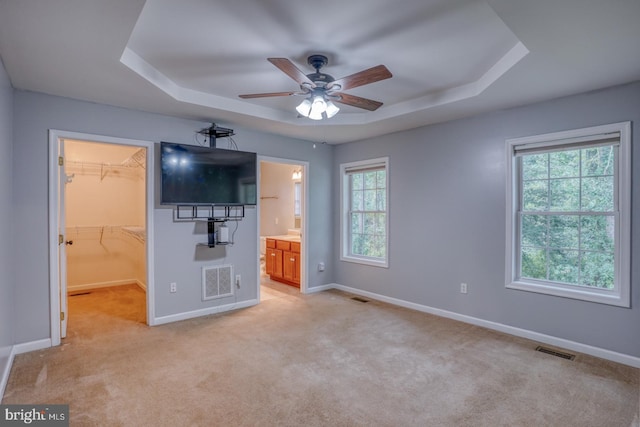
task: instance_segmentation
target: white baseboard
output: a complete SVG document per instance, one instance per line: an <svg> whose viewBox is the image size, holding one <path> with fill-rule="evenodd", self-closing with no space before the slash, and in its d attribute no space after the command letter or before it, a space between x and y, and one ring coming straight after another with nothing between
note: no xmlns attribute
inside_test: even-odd
<svg viewBox="0 0 640 427"><path fill-rule="evenodd" d="M260 302L256 299L229 304L186 312L165 316L155 318L153 324L155 326L194 318L208 315L221 313L234 310L254 306Z"/></svg>
<svg viewBox="0 0 640 427"><path fill-rule="evenodd" d="M331 283L333 284L321 285L322 286L309 287L307 288L305 293L308 294L316 293L324 291L335 288L336 284Z"/></svg>
<svg viewBox="0 0 640 427"><path fill-rule="evenodd" d="M8 350L8 358L6 364L2 370L0 378L0 403L4 396L4 392L5 392L9 377L11 369L15 355L15 346L10 346Z"/></svg>
<svg viewBox="0 0 640 427"><path fill-rule="evenodd" d="M428 306L378 294L334 283L309 288L306 293L315 293L332 289L336 289L395 305L463 322L558 347L582 353L634 367L640 368L640 358L633 356L540 333L478 318ZM260 302L256 299L245 301L154 318L152 325L160 325L203 316L220 313L253 306ZM5 386L10 368L14 355L51 347L52 343L50 338L19 344L12 346L9 366L5 367L5 371L0 379L0 391Z"/></svg>
<svg viewBox="0 0 640 427"><path fill-rule="evenodd" d="M48 348L52 347L52 342L51 338L48 338L39 340L14 345L15 355L29 352Z"/></svg>
<svg viewBox="0 0 640 427"><path fill-rule="evenodd" d="M633 356L556 337L536 332L478 318L402 300L366 291L337 284L331 284L332 288L367 297L376 300L411 309L479 326L546 344L586 354L630 366L640 368L640 358Z"/></svg>
<svg viewBox="0 0 640 427"><path fill-rule="evenodd" d="M71 285L67 287L67 292L72 292L88 290L125 285L136 284L142 288L142 289L146 290L146 285L136 279L126 279L124 280L119 280L100 282L85 284L75 285Z"/></svg>

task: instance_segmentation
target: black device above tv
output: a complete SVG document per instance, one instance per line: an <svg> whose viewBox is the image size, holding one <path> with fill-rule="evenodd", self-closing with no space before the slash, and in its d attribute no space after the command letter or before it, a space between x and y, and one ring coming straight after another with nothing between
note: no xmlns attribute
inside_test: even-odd
<svg viewBox="0 0 640 427"><path fill-rule="evenodd" d="M256 153L166 142L161 142L161 204L184 205L256 205L257 191L257 157Z"/></svg>

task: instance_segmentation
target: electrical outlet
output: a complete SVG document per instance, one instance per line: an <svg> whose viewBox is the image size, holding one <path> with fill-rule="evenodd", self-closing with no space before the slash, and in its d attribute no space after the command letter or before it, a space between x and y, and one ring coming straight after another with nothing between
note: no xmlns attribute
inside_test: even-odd
<svg viewBox="0 0 640 427"><path fill-rule="evenodd" d="M318 271L322 272L323 271L325 270L325 264L324 262L320 262L318 265Z"/></svg>
<svg viewBox="0 0 640 427"><path fill-rule="evenodd" d="M238 288L240 288L241 278L241 274L240 276L239 274L235 276L235 281L237 289Z"/></svg>
<svg viewBox="0 0 640 427"><path fill-rule="evenodd" d="M177 284L176 282L172 282L171 284L170 282L170 293L176 293L177 291Z"/></svg>
<svg viewBox="0 0 640 427"><path fill-rule="evenodd" d="M460 293L465 294L467 294L468 288L467 284L465 283L461 283L460 286Z"/></svg>

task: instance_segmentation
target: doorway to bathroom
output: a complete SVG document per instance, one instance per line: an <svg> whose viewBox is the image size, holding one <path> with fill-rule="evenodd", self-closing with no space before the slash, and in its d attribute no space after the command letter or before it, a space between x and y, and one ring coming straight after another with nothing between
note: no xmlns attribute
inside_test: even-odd
<svg viewBox="0 0 640 427"><path fill-rule="evenodd" d="M294 295L306 290L304 267L306 265L304 233L305 223L305 208L306 190L305 179L307 164L281 159L261 159L260 164L259 230L260 240L260 301Z"/></svg>

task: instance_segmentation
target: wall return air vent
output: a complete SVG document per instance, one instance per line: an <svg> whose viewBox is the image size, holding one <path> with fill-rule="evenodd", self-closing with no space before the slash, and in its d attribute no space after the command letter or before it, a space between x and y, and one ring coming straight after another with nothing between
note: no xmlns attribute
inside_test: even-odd
<svg viewBox="0 0 640 427"><path fill-rule="evenodd" d="M231 296L233 296L234 292L232 278L233 276L232 265L221 265L219 266L208 266L202 268L202 300L208 300Z"/></svg>

